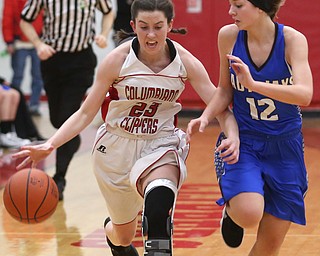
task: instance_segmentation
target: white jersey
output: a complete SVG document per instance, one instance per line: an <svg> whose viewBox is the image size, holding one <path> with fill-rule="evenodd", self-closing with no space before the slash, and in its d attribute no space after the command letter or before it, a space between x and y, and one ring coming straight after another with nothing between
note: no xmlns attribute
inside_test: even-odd
<svg viewBox="0 0 320 256"><path fill-rule="evenodd" d="M124 136L137 135L143 139L166 136L174 132L174 116L182 109L181 104L177 101L184 89L187 76L186 70L181 60L178 52L171 41L167 39L168 44L172 61L169 65L158 73L154 72L139 60L136 55L135 49L138 44L136 37L132 41L129 53L120 71L119 77L112 86L116 94L116 99L111 101L106 118L106 122L107 130Z"/></svg>

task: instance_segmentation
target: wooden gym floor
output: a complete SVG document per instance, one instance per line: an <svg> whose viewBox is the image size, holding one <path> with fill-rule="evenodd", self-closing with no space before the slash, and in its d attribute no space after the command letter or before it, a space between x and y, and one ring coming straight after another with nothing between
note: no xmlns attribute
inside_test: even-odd
<svg viewBox="0 0 320 256"><path fill-rule="evenodd" d="M82 133L82 146L72 161L67 176L67 186L64 194L65 200L59 203L56 211L53 216L43 223L31 225L21 224L10 217L4 208L2 200L3 189L0 187L0 256L111 256L111 252L105 244L104 232L102 226L104 220L108 213L92 172L90 154L92 144L96 130L100 123L99 117ZM220 196L215 177L212 158L214 144L220 128L216 125L212 125L202 134L195 135L191 143L191 150L187 161L188 171L188 177L179 194L175 214L174 241L174 256L181 256L212 256L246 256L255 240L255 230L246 230L243 243L238 249L230 249L224 243L220 235L219 224L222 209L214 203ZM306 161L309 177L309 190L306 198L307 220L307 226L303 227L293 224L286 238L279 256L313 256L320 255L320 206L319 202L320 190L320 118L304 118L305 153ZM6 181L14 171L14 163L8 154L0 158L0 186L3 187ZM43 136L49 137L54 131L48 119L47 105L43 103L42 109L43 117L34 118ZM41 166L48 174L52 175L54 170L54 153ZM143 252L140 227L138 226L135 244L141 256ZM189 118L180 118L179 127L185 128Z"/></svg>

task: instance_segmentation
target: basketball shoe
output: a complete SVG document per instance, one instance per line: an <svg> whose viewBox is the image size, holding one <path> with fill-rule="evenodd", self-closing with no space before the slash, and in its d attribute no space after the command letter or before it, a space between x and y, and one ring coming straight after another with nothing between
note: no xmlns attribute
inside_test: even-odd
<svg viewBox="0 0 320 256"><path fill-rule="evenodd" d="M113 256L139 256L138 252L132 244L128 246L117 246L113 245L111 241L109 240L107 236L106 237L106 241L111 250ZM105 219L104 224L104 228L105 228L108 222L111 221L110 217L109 217Z"/></svg>
<svg viewBox="0 0 320 256"><path fill-rule="evenodd" d="M244 232L243 228L238 225L231 219L227 213L226 208L225 206L222 212L222 217L220 222L221 228L222 237L223 237L225 243L230 247L235 248L240 246L243 238Z"/></svg>
<svg viewBox="0 0 320 256"><path fill-rule="evenodd" d="M15 132L9 132L7 133L0 133L0 145L4 148L18 148L29 144L32 142L28 139L25 139L19 138Z"/></svg>

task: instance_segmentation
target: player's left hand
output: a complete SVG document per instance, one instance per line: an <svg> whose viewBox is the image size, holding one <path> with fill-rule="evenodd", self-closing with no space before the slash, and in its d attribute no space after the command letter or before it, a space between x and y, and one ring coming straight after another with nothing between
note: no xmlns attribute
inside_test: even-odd
<svg viewBox="0 0 320 256"><path fill-rule="evenodd" d="M209 122L207 119L202 116L201 116L198 118L194 119L190 121L187 127L186 134L186 139L187 143L190 143L191 139L191 136L197 132L197 130L200 132L204 132L205 128L208 126Z"/></svg>
<svg viewBox="0 0 320 256"><path fill-rule="evenodd" d="M239 161L239 150L240 142L239 138L235 138L229 137L227 138L222 140L221 143L216 149L217 152L220 152L220 155L224 162L226 162L229 164L233 164Z"/></svg>

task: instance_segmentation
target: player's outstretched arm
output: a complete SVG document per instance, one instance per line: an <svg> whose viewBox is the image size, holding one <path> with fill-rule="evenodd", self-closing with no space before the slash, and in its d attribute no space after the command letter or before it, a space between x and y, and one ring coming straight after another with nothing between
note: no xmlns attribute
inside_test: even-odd
<svg viewBox="0 0 320 256"><path fill-rule="evenodd" d="M17 168L20 169L30 163L34 166L40 161L47 157L52 151L69 141L80 133L85 128L90 124L96 115L100 108L112 83L113 83L118 76L120 68L123 62L125 54L128 51L123 47L119 47L111 52L100 64L97 73L94 83L86 99L79 109L64 122L64 123L48 141L42 144L26 146L22 147L20 151L12 155L13 158L25 158ZM106 74L105 70L110 70Z"/></svg>

